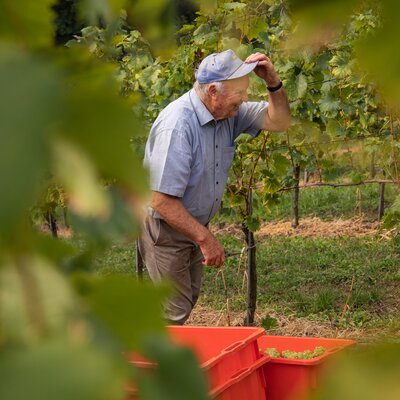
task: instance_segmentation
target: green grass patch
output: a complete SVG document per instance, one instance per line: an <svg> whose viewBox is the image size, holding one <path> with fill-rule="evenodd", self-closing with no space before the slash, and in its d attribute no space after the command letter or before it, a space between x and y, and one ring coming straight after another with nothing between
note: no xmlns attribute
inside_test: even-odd
<svg viewBox="0 0 400 400"><path fill-rule="evenodd" d="M309 238L295 237L291 238L273 237L258 244L257 255L258 281L258 311L265 309L274 310L282 314L310 317L320 316L322 320L330 320L344 327L349 325L362 326L390 316L394 309L399 310L400 296L400 285L398 281L398 266L400 262L400 250L394 241L382 241L378 238ZM231 308L235 310L242 310L246 308L245 261L236 256L228 259L223 271ZM204 274L202 303L218 309L223 308L226 301L221 272L212 268L205 268Z"/></svg>
<svg viewBox="0 0 400 400"><path fill-rule="evenodd" d="M336 326L343 329L350 327L375 328L385 321L400 321L400 280L399 276L400 254L400 247L396 240L383 240L378 237L338 238L272 237L257 243L258 299L257 312L262 315L265 309L267 315L271 310L283 316L307 317L311 319L324 321L329 320ZM225 288L232 311L246 311L246 296L245 257L240 254L245 243L231 235L221 238L229 257L223 269L211 267L204 268L202 291L199 303L217 310L224 309L226 302ZM98 274L123 273L129 278L135 278L135 243L115 245L94 261L94 271Z"/></svg>
<svg viewBox="0 0 400 400"><path fill-rule="evenodd" d="M362 216L369 220L376 220L378 211L379 199L379 185L375 184L369 185L362 185L354 187L315 187L305 188L300 190L299 208L300 217L318 217L322 219L330 220L338 218L350 218ZM281 200L278 204L271 207L270 213L266 213L263 217L266 221L283 220L291 219L291 193L287 192L282 194ZM385 190L385 207L389 207L393 202L400 190L394 185L386 185Z"/></svg>
<svg viewBox="0 0 400 400"><path fill-rule="evenodd" d="M94 262L94 269L96 273L104 275L116 273L119 274L125 274L131 276L135 276L136 258L135 243L118 243L120 244L115 244L109 249L105 251L103 255L97 258Z"/></svg>

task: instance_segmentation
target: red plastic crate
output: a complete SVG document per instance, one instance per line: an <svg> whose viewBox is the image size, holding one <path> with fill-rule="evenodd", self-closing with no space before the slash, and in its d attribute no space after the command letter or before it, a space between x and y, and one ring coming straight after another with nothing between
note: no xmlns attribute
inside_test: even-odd
<svg viewBox="0 0 400 400"><path fill-rule="evenodd" d="M250 367L261 358L257 339L266 334L264 328L248 327L226 327L182 326L169 326L167 329L170 335L171 340L176 344L186 346L192 349L197 358L202 369L206 373L209 389L212 390L226 383L236 373ZM140 368L151 369L155 367L155 364L134 353L127 353L128 361Z"/></svg>
<svg viewBox="0 0 400 400"><path fill-rule="evenodd" d="M223 384L209 392L211 398L217 400L243 400L247 399L256 400L266 400L266 385L264 375L262 368L272 359L266 355L262 355L254 364L247 368L240 369Z"/></svg>
<svg viewBox="0 0 400 400"><path fill-rule="evenodd" d="M250 366L261 357L259 351L257 339L265 334L264 328L244 327L226 327L182 326L168 326L167 329L170 335L171 340L176 344L186 346L192 349L196 356L202 369L204 370L208 378L209 388L214 388L227 381L236 372ZM128 361L133 363L140 368L150 369L155 367L155 364L150 362L136 353L127 353Z"/></svg>
<svg viewBox="0 0 400 400"><path fill-rule="evenodd" d="M327 351L320 356L307 360L273 358L262 368L266 383L266 396L268 400L305 400L314 392L322 378L327 373L328 361L332 355L338 352L356 344L354 340L337 339L292 337L278 336L263 336L258 339L259 348L263 351L267 348L275 348L281 352L285 350L299 351L303 351L308 349L312 351L316 346L323 346Z"/></svg>
<svg viewBox="0 0 400 400"><path fill-rule="evenodd" d="M266 400L266 385L264 376L263 367L271 358L266 355L261 355L260 358L249 367L240 369L223 383L209 391L210 398L214 400L243 400L247 399L252 400ZM135 387L131 385L127 388L125 400L139 400L139 397Z"/></svg>

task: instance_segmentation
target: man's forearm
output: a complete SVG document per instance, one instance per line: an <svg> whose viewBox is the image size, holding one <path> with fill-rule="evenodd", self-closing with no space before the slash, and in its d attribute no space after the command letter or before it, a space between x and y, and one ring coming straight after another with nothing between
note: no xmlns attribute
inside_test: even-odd
<svg viewBox="0 0 400 400"><path fill-rule="evenodd" d="M185 208L179 198L171 196L158 192L153 192L151 204L152 208L160 214L163 218L171 227L180 232L200 245L202 243L206 240L207 236L210 235L208 229L198 222Z"/></svg>
<svg viewBox="0 0 400 400"><path fill-rule="evenodd" d="M283 87L275 92L270 92L269 95L269 105L268 105L266 121L267 127L268 130L277 131L284 131L288 129L290 125L291 121L291 117L289 105L287 97Z"/></svg>
<svg viewBox="0 0 400 400"><path fill-rule="evenodd" d="M203 254L204 258L203 264L210 265L222 266L225 261L225 256L223 247L207 228L198 222L185 208L179 198L171 196L158 192L153 192L151 205L154 210L157 211L170 226L198 244Z"/></svg>
<svg viewBox="0 0 400 400"><path fill-rule="evenodd" d="M291 120L290 110L287 97L283 87L281 85L281 80L274 67L270 59L264 54L258 52L248 56L245 61L246 63L259 62L254 70L254 71L260 78L264 80L269 90L269 105L263 122L262 129L279 132L287 130L290 126Z"/></svg>

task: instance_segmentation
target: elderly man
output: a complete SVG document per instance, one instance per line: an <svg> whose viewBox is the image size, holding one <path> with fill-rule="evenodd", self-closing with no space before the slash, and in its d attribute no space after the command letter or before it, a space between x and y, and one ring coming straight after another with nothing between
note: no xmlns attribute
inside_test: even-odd
<svg viewBox="0 0 400 400"><path fill-rule="evenodd" d="M231 50L208 55L201 63L196 73L196 81L192 89L166 107L154 122L146 145L145 164L150 170L152 198L139 246L152 281L166 279L172 282L176 290L166 306L166 316L170 324L184 324L193 309L200 292L202 270L204 266L222 266L225 261L224 248L208 229L208 223L219 209L235 150L235 140L242 132L256 137L261 130L284 131L289 127L291 118L287 98L280 79L268 57L260 53L251 54L243 63ZM265 81L269 92L269 102L248 102L247 90L249 85L249 74L253 71Z"/></svg>

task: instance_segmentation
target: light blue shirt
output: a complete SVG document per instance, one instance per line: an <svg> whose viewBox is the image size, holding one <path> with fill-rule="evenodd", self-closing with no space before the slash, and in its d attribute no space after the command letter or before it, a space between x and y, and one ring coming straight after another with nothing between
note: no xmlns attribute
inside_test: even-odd
<svg viewBox="0 0 400 400"><path fill-rule="evenodd" d="M202 224L206 225L220 208L221 201L234 155L235 147L235 139L242 133L247 133L253 136L257 136L261 128L268 102L246 102L241 104L236 117L216 121L200 99L194 89L192 89L166 107L159 115L152 127L146 146L144 163L150 172L150 186L151 190L178 197L190 214L196 218ZM150 208L150 213L157 218L161 218L159 214Z"/></svg>

